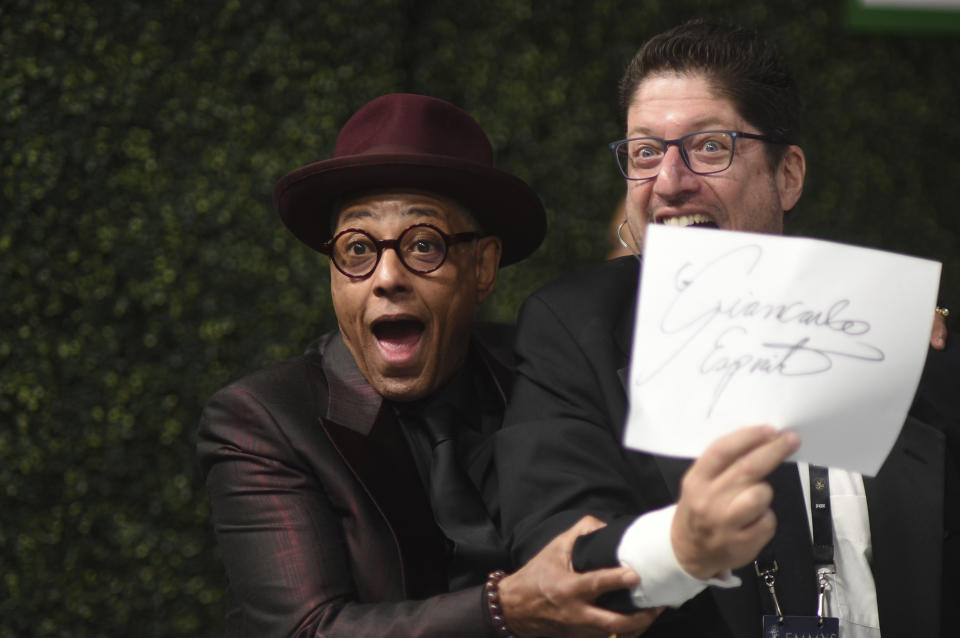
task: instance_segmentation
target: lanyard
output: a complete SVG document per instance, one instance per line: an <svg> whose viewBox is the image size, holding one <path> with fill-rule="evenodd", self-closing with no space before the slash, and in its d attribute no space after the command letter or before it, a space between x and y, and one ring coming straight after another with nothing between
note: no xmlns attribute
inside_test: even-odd
<svg viewBox="0 0 960 638"><path fill-rule="evenodd" d="M809 473L812 529L813 533L813 554L814 562L818 567L833 564L833 556L832 523L829 488L829 480L827 468L821 466L809 465Z"/></svg>
<svg viewBox="0 0 960 638"><path fill-rule="evenodd" d="M835 574L832 520L830 500L828 469L820 466L810 465L809 472L811 520L813 535L813 559L817 570L818 590L817 616L821 625L829 613L827 594L831 587L828 575ZM758 577L767 588L772 600L776 614L781 624L785 621L775 590L775 578L779 568L769 544L754 562L755 571Z"/></svg>
<svg viewBox="0 0 960 638"><path fill-rule="evenodd" d="M785 618L780 606L775 587L776 575L779 570L778 562L774 559L771 544L764 547L759 556L754 561L754 566L756 575L767 588L773 602L774 610L780 624L783 624Z"/></svg>
<svg viewBox="0 0 960 638"><path fill-rule="evenodd" d="M830 615L827 594L831 587L828 576L835 574L832 521L829 487L828 469L821 466L809 465L811 519L813 535L813 558L817 571L818 591L817 617L822 618Z"/></svg>

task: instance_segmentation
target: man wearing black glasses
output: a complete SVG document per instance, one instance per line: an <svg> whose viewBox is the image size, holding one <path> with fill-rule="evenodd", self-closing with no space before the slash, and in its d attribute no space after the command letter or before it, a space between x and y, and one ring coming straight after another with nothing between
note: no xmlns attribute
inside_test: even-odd
<svg viewBox="0 0 960 638"><path fill-rule="evenodd" d="M479 331L473 324L474 309L494 290L499 267L521 261L537 248L545 233L545 215L539 198L522 180L494 168L489 140L471 116L442 100L416 95L386 95L362 107L341 130L333 158L297 169L278 182L274 200L282 221L299 240L330 257L331 296L340 329L318 339L303 355L240 380L217 393L204 408L198 447L231 591L228 636L337 636L500 637L508 635L505 623L537 632L561 625L574 636L642 631L656 614L645 611L626 616L588 604L601 593L637 583L633 571L618 567L580 576L568 567L575 536L597 528L599 521L581 520L523 568L507 576L512 564L499 531L498 491L492 465L492 435L500 426L510 382L509 342L502 334ZM539 591L542 578L563 589L547 601Z"/></svg>
<svg viewBox="0 0 960 638"><path fill-rule="evenodd" d="M529 557L580 516L592 513L608 525L578 541L573 558L578 569L620 564L634 566L642 582L609 603L624 608L657 605L680 606L662 614L646 635L677 637L835 635L817 616L838 618L840 637L866 638L956 635L956 575L960 565L956 451L944 451L960 437L960 414L956 398L956 350L931 351L921 388L900 438L877 477L868 481L853 473L814 468L811 491L827 490L832 507L823 521L814 516L814 533L826 522L831 555L815 554L806 513L820 506L819 496L804 495L808 477L793 464L782 463L799 445L796 435L762 427L745 428L719 439L694 463L626 450L622 445L639 259L629 255L577 273L532 295L521 312L517 338L518 374L504 429L497 436L496 460L503 492L502 518L517 558ZM626 185L626 224L638 247L646 225L655 223L772 233L782 233L784 215L801 197L805 172L804 151L796 144L799 103L791 76L775 50L751 31L696 21L651 38L629 65L620 87L627 137L610 145ZM799 625L761 625L763 616L804 616ZM812 620L812 632L796 628Z"/></svg>

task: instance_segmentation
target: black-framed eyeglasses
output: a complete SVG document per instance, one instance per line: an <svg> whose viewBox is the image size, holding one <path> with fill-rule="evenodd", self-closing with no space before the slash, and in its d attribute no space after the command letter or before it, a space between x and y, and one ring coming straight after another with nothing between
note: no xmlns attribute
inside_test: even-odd
<svg viewBox="0 0 960 638"><path fill-rule="evenodd" d="M328 255L341 273L353 279L364 279L373 274L385 249L394 248L401 262L410 271L417 274L427 274L440 268L445 261L451 245L476 239L482 236L479 232L466 232L447 234L431 224L422 223L413 225L403 230L396 239L377 240L369 232L359 229L349 228L342 231L320 247L320 252Z"/></svg>
<svg viewBox="0 0 960 638"><path fill-rule="evenodd" d="M718 173L728 169L733 163L737 138L748 138L776 144L787 143L782 140L763 135L730 130L707 130L692 133L670 140L654 137L630 138L609 143L609 147L613 153L619 170L622 176L629 180L648 180L657 176L664 157L670 146L677 146L684 164L691 172L701 175Z"/></svg>

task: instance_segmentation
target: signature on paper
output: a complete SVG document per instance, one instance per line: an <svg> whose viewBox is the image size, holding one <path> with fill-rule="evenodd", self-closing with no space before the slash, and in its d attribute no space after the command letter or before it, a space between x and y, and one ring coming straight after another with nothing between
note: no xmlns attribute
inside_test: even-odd
<svg viewBox="0 0 960 638"><path fill-rule="evenodd" d="M874 363L884 361L884 352L867 340L871 327L869 321L854 316L849 298L842 298L810 303L801 298L790 297L787 290L779 299L762 299L748 293L727 298L717 294L721 283L733 278L748 278L764 255L760 245L745 245L730 251L700 266L695 266L688 262L678 269L674 278L675 292L658 324L660 333L679 341L659 365L641 380L641 384L653 378L688 347L702 348L698 371L700 375L713 375L717 377L708 410L709 415L735 376L761 374L791 377L822 374L830 370L837 359L849 359ZM752 335L751 328L772 324L799 329L802 336L780 341L761 341Z"/></svg>

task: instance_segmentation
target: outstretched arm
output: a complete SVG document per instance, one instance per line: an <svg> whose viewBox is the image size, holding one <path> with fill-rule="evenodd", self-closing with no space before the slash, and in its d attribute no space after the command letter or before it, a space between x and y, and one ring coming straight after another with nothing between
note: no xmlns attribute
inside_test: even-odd
<svg viewBox="0 0 960 638"><path fill-rule="evenodd" d="M593 517L583 517L572 527L553 540L521 569L503 579L500 584L500 597L504 616L509 627L515 636L597 637L637 635L645 631L663 609L659 608L648 609L629 614L621 614L593 605L594 601L603 594L612 591L632 587L640 581L633 569L621 567L596 570L581 574L573 570L571 557L573 545L578 537L603 527L604 523Z"/></svg>

